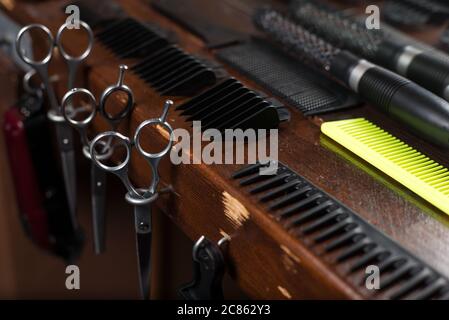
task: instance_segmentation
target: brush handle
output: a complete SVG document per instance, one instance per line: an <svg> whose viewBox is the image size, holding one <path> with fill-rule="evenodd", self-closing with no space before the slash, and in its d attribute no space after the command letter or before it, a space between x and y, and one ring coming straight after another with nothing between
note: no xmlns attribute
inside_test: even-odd
<svg viewBox="0 0 449 320"><path fill-rule="evenodd" d="M359 94L364 100L400 121L408 127L410 131L424 138L433 143L449 148L449 104L448 102L413 82L397 74L363 60L360 60L345 50L335 57L331 72L337 77L345 82L348 86Z"/></svg>
<svg viewBox="0 0 449 320"><path fill-rule="evenodd" d="M385 40L379 47L376 58L378 63L402 75L449 101L449 60L443 56L431 51L426 52L413 46L405 46L393 42L389 40Z"/></svg>

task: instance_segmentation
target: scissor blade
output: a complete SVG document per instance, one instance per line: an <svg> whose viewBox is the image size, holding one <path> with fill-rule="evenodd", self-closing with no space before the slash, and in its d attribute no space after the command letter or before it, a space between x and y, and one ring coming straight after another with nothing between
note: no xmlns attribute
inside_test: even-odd
<svg viewBox="0 0 449 320"><path fill-rule="evenodd" d="M77 197L76 182L76 173L75 156L73 148L73 133L70 127L69 127L64 123L56 123L56 131L63 172L64 180L69 207L72 223L74 228L77 230L78 226L76 214L76 201Z"/></svg>
<svg viewBox="0 0 449 320"><path fill-rule="evenodd" d="M93 227L94 245L94 249L96 254L100 254L104 252L105 246L105 213L106 173L101 169L93 162L91 162L91 192Z"/></svg>
<svg viewBox="0 0 449 320"><path fill-rule="evenodd" d="M139 280L142 299L148 299L150 291L151 269L151 246L152 242L151 219L151 213L150 208L147 204L142 206L135 206L136 239L139 273Z"/></svg>

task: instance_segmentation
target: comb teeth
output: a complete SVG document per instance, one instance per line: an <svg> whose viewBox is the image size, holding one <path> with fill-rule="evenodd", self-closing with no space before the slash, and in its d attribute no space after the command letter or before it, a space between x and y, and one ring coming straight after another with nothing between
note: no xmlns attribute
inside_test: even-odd
<svg viewBox="0 0 449 320"><path fill-rule="evenodd" d="M306 115L312 115L345 108L352 107L358 104L357 96L342 86L326 77L319 72L284 53L280 50L272 46L267 42L253 39L253 40L240 45L231 46L219 50L217 55L223 61L258 83L274 95L279 97L285 100L297 108Z"/></svg>
<svg viewBox="0 0 449 320"><path fill-rule="evenodd" d="M169 45L149 55L143 60L130 69L148 84L152 86L156 91L162 95L182 95L189 96L210 85L215 84L216 80L216 73L195 57L186 53L181 49L175 46Z"/></svg>
<svg viewBox="0 0 449 320"><path fill-rule="evenodd" d="M124 18L117 21L101 31L94 36L106 47L111 50L114 54L123 59L130 58L141 58L165 46L169 45L168 40L158 35L145 26L143 24L132 18Z"/></svg>
<svg viewBox="0 0 449 320"><path fill-rule="evenodd" d="M287 109L278 102L271 99L265 99L255 92L250 90L238 81L232 78L226 80L179 106L177 109L182 111L182 115L187 117L187 121L201 121L202 130L213 128L222 132L227 129L268 129L277 128L280 122L289 120L290 115Z"/></svg>
<svg viewBox="0 0 449 320"><path fill-rule="evenodd" d="M342 277L352 284L354 288L359 289L362 295L366 295L365 281L366 279L365 268L370 265L377 265L381 271L381 288L371 293L373 298L384 299L408 299L412 297L416 299L449 299L449 281L444 277L405 250L396 243L372 226L351 210L334 199L280 162L276 175L260 175L259 170L265 165L259 164L246 166L234 173L233 178L238 181L240 186L257 199L268 208L270 214L290 233L307 245L311 251L322 259ZM290 214L283 214L287 209Z"/></svg>
<svg viewBox="0 0 449 320"><path fill-rule="evenodd" d="M449 15L449 7L442 3L438 3L432 0L389 0L384 3L383 13L386 20L392 23L400 25L406 25L413 26L431 23L442 23Z"/></svg>
<svg viewBox="0 0 449 320"><path fill-rule="evenodd" d="M372 123L362 118L329 122L324 123L321 127L322 132L346 148L402 184L449 215L449 170L439 164Z"/></svg>
<svg viewBox="0 0 449 320"><path fill-rule="evenodd" d="M281 44L290 49L303 58L312 62L318 66L326 70L329 70L332 60L340 51L329 43L303 28L290 19L286 17L277 11L272 9L261 9L256 12L254 19L255 25L274 39Z"/></svg>

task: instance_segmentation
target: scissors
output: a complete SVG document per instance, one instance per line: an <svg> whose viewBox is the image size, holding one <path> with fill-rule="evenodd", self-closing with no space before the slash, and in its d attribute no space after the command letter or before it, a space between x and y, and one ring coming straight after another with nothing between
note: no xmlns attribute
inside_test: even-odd
<svg viewBox="0 0 449 320"><path fill-rule="evenodd" d="M90 147L91 142L89 139L88 130L97 113L100 112L110 125L112 131L116 131L121 120L127 117L133 111L134 105L134 96L130 88L123 83L124 81L125 71L129 68L125 65L119 65L119 74L117 83L106 88L101 95L99 106L94 96L89 90L82 88L74 88L68 91L64 96L61 103L62 115L69 125L78 131L83 145L83 153L86 158L91 160ZM105 246L105 200L106 172L91 162L91 193L94 241L94 247L96 254L103 253ZM106 106L107 100L112 94L118 92L124 92L127 96L126 104L119 113L112 114L107 111ZM109 159L113 153L113 148L110 141L101 140L101 155L97 156L103 160ZM85 96L87 100L84 106L74 107L72 104L74 96ZM85 115L80 119L76 117L81 113Z"/></svg>
<svg viewBox="0 0 449 320"><path fill-rule="evenodd" d="M58 30L55 41L49 29L45 26L41 24L31 24L22 28L19 32L16 39L16 51L21 60L33 68L40 77L43 84L46 89L47 94L51 107L48 113L48 118L56 124L56 133L61 161L66 191L72 223L75 229L79 228L76 216L76 182L75 157L73 147L73 135L72 131L61 115L61 108L58 103L54 89L50 82L49 69L49 65L53 55L53 49L55 45L68 66L68 89L73 87L77 71L81 63L87 58L91 51L93 43L93 34L91 29L87 23L80 21L80 25L86 30L89 38L88 45L84 52L80 56L76 57L70 56L64 49L61 40L62 35L69 25L65 22ZM49 45L49 49L45 57L41 60L35 60L27 55L22 46L22 40L24 35L32 29L42 30L45 34Z"/></svg>
<svg viewBox="0 0 449 320"><path fill-rule="evenodd" d="M141 294L143 299L148 298L150 287L151 244L152 235L151 218L151 205L158 197L157 187L160 180L158 170L160 160L169 153L172 147L174 139L174 133L172 128L166 120L169 108L173 105L173 101L167 100L164 106L163 112L160 118L150 119L143 122L138 126L132 139L113 131L105 132L98 135L91 141L90 150L91 157L95 164L103 170L114 174L120 178L127 191L125 198L128 202L134 206L134 214L139 272L139 279ZM147 189L137 188L130 181L128 172L129 172L131 153L133 147L145 158L150 165L152 174L152 179ZM165 148L161 151L157 153L151 153L146 151L142 146L140 141L143 129L149 126L162 126L169 134L169 140ZM96 146L103 140L115 140L114 146L122 145L126 151L125 159L119 164L114 166L107 165L101 161L101 156L97 155Z"/></svg>

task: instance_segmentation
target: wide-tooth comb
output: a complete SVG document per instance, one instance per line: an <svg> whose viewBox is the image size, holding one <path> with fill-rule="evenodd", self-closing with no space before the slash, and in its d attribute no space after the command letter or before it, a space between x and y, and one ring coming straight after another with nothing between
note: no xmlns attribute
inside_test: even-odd
<svg viewBox="0 0 449 320"><path fill-rule="evenodd" d="M138 21L132 18L124 18L116 21L100 31L95 36L104 46L111 50L114 54L123 59L132 58L141 58L157 50L169 45L168 40L160 36Z"/></svg>
<svg viewBox="0 0 449 320"><path fill-rule="evenodd" d="M193 94L207 86L215 84L217 79L215 71L207 66L197 58L187 53L181 49L173 45L169 45L161 48L161 49L146 56L146 58L130 69L162 95L183 95L188 96Z"/></svg>
<svg viewBox="0 0 449 320"><path fill-rule="evenodd" d="M444 212L449 214L449 170L372 123L366 119L360 118L353 119L327 122L321 126L321 131L326 135L358 156L371 164Z"/></svg>
<svg viewBox="0 0 449 320"><path fill-rule="evenodd" d="M176 110L182 110L182 115L186 116L188 121L201 121L202 130L213 128L222 131L229 129L245 129L249 128L258 129L266 129L277 128L282 121L287 121L291 118L288 110L277 101L272 99L266 99L255 92L249 89L235 79L231 78L222 82L179 106Z"/></svg>
<svg viewBox="0 0 449 320"><path fill-rule="evenodd" d="M261 175L259 171L265 166L259 163L247 166L234 173L233 178L257 201L264 206L273 217L293 236L298 238L309 250L323 261L355 289L370 298L388 299L448 299L449 282L445 277L405 250L399 245L375 228L353 211L342 204L286 166L279 162L278 170L275 175ZM366 277L365 268L371 265L377 265L381 271L381 284L379 289L368 293L365 286Z"/></svg>

